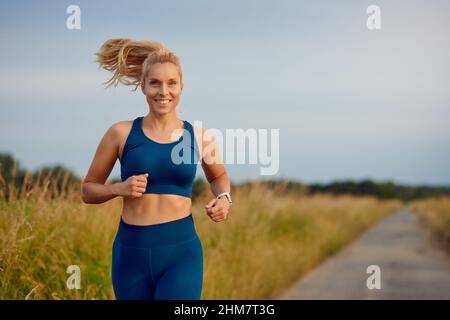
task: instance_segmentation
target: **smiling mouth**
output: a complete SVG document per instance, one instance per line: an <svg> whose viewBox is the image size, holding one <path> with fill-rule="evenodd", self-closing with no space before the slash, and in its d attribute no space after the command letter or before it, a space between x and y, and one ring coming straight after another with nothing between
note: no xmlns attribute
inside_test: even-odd
<svg viewBox="0 0 450 320"><path fill-rule="evenodd" d="M169 99L154 99L158 104L162 105L166 105L173 100Z"/></svg>

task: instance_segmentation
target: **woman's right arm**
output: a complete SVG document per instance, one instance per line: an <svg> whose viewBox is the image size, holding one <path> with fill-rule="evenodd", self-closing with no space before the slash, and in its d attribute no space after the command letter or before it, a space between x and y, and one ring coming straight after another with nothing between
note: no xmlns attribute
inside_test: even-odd
<svg viewBox="0 0 450 320"><path fill-rule="evenodd" d="M84 180L83 180L81 193L83 202L90 204L96 204L105 202L118 196L133 198L138 198L142 196L146 189L148 173L130 176L124 181L106 185L105 184L107 178L111 172L118 157L121 137L120 132L124 132L124 126L120 127L125 122L119 122L109 128L103 137L98 147L88 172Z"/></svg>
<svg viewBox="0 0 450 320"><path fill-rule="evenodd" d="M93 160L87 174L82 183L82 188L81 193L83 202L90 204L96 204L105 202L120 195L120 182L112 184L105 185L106 180L111 172L118 157L118 150L119 146L117 124L115 124L108 129L101 140L98 146Z"/></svg>

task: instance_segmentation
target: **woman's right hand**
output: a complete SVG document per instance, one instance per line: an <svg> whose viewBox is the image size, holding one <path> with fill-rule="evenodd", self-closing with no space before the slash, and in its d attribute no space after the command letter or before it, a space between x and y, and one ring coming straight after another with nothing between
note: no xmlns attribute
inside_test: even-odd
<svg viewBox="0 0 450 320"><path fill-rule="evenodd" d="M138 175L133 175L127 178L127 180L123 182L119 183L119 196L134 198L138 198L142 196L146 189L148 173L144 173L146 174Z"/></svg>

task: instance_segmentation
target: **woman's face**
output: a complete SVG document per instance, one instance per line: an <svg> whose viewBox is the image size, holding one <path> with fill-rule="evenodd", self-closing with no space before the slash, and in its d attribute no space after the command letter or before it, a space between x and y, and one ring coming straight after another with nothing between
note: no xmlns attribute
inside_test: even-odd
<svg viewBox="0 0 450 320"><path fill-rule="evenodd" d="M142 86L142 90L151 109L151 113L166 114L175 111L177 105L178 105L183 88L177 66L172 63L168 62L166 63L156 63L151 65L144 82Z"/></svg>

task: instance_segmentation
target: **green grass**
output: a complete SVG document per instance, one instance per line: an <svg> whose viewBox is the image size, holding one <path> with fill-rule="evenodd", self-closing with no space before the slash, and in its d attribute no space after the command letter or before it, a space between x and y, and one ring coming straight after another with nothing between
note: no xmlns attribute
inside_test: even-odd
<svg viewBox="0 0 450 320"><path fill-rule="evenodd" d="M450 197L435 197L427 199L417 200L411 203L411 206L413 210L417 215L422 224L427 227L447 252L450 253Z"/></svg>
<svg viewBox="0 0 450 320"><path fill-rule="evenodd" d="M201 194L193 205L193 215L204 250L204 275L202 299L269 299L277 296L295 280L329 256L334 254L372 225L401 206L400 202L395 200L383 201L370 197L320 195L308 196L298 192L277 192L255 182L252 186L234 189L234 203L227 220L220 223L212 222L204 211L203 206L210 198L211 194ZM102 204L90 205L82 203L78 188L74 188L64 196L55 195L51 188L35 188L31 194L14 196L9 203L3 199L0 205L0 299L114 299L111 278L111 249L121 212L121 197ZM67 275L66 270L69 265L78 265L81 269L81 290L72 290L66 288Z"/></svg>

